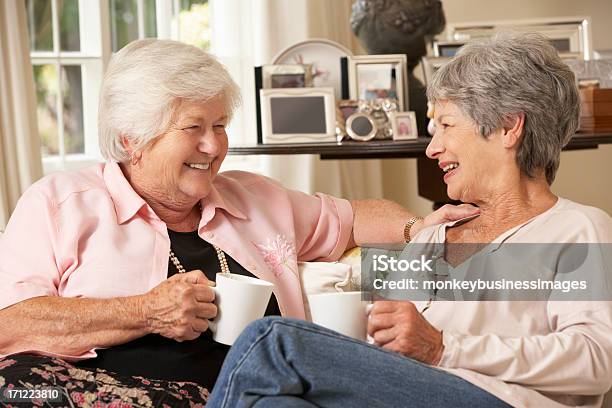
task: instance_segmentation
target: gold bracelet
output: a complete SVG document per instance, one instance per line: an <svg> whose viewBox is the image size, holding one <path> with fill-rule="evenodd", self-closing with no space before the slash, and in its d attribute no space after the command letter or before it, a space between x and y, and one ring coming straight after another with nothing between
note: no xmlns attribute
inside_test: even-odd
<svg viewBox="0 0 612 408"><path fill-rule="evenodd" d="M410 219L405 225L404 230L404 234L405 242L408 243L410 242L411 238L410 232L413 225L418 221L423 220L423 218L418 216L415 216Z"/></svg>

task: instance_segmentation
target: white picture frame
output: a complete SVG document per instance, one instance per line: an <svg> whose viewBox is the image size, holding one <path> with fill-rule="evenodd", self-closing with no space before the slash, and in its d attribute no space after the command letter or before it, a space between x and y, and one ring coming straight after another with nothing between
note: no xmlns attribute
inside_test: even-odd
<svg viewBox="0 0 612 408"><path fill-rule="evenodd" d="M336 109L334 88L328 87L321 88L284 88L262 89L260 91L262 134L262 143L267 144L316 143L336 142Z"/></svg>
<svg viewBox="0 0 612 408"><path fill-rule="evenodd" d="M410 111L406 112L396 112L392 113L390 117L392 126L393 140L410 140L418 138L418 130L416 122L416 116L414 111Z"/></svg>
<svg viewBox="0 0 612 408"><path fill-rule="evenodd" d="M399 111L405 110L409 105L408 97L407 64L407 57L403 54L388 54L384 55L370 55L348 56L348 63L349 89L349 98L357 100L362 99L389 98L394 96L387 94L379 94L378 91L395 91L398 102ZM392 83L393 78L389 75L391 70L395 70L395 84ZM371 92L371 97L367 95Z"/></svg>
<svg viewBox="0 0 612 408"><path fill-rule="evenodd" d="M576 57L586 60L592 59L592 38L590 18L583 16L561 17L546 18L475 22L449 23L446 30L449 41L455 41L466 42L472 39L491 37L495 32L502 31L537 32L549 38L558 50L561 58ZM563 44L560 50L559 44Z"/></svg>

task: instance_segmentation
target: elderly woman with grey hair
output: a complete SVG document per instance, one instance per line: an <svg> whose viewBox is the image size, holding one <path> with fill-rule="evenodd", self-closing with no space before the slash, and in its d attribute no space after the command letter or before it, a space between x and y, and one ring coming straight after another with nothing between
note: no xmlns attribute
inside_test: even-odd
<svg viewBox="0 0 612 408"><path fill-rule="evenodd" d="M266 314L304 318L301 284L297 271L297 261L336 260L359 241L402 242L407 224L415 232L425 224L438 223L449 215L464 216L474 209L447 209L415 224L414 216L396 204L382 200L350 202L323 194L311 195L289 190L262 176L238 171L217 174L229 148L226 128L240 99L238 88L223 66L207 53L195 47L172 41L146 39L129 44L112 57L102 85L99 112L100 147L107 162L79 171L53 174L32 185L22 196L6 228L0 246L0 358L11 355L0 363L0 385L12 383L7 372L26 360L35 365L21 384L64 385L74 402L135 402L140 406L202 402L213 385L229 347L213 341L208 322L217 315L212 286L218 271L263 278L276 286ZM100 374L98 368L123 376L121 380ZM185 390L185 381L199 384L200 388ZM62 359L34 359L31 354L58 357Z"/></svg>
<svg viewBox="0 0 612 408"><path fill-rule="evenodd" d="M599 406L612 383L612 308L608 298L596 301L515 300L453 302L436 300L436 292L429 301L375 301L368 317L368 332L375 344L366 344L312 324L289 319L265 318L250 325L231 349L209 403L216 407L274 406L379 407L504 407L509 405L538 407ZM477 204L481 215L425 228L411 242L428 244L467 243L480 245L448 246L442 260L452 277L478 256L495 261L496 252L479 253L485 243L503 249L511 243L612 243L612 220L605 212L555 196L550 187L559 166L560 151L577 129L580 106L574 76L545 38L535 34L505 34L482 43L467 45L436 74L428 89L428 98L434 103L436 130L426 154L438 162L451 198ZM559 257L550 261L557 266Z"/></svg>

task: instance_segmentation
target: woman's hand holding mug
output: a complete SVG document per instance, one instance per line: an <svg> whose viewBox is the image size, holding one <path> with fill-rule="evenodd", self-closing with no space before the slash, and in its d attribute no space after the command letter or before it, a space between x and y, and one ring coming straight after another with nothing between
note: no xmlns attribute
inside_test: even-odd
<svg viewBox="0 0 612 408"><path fill-rule="evenodd" d="M198 337L209 328L209 320L217 316L217 306L213 303L215 299L214 282L207 279L203 272L198 269L181 274L177 274L164 281L142 296L142 302L144 314L151 333L156 333L180 342L187 340L192 340Z"/></svg>

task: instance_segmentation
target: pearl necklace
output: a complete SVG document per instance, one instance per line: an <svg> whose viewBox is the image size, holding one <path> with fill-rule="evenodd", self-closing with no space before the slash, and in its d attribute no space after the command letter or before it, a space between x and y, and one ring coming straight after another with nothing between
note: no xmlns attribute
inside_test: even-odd
<svg viewBox="0 0 612 408"><path fill-rule="evenodd" d="M226 274L230 274L230 270L224 253L220 248L213 244L215 250L218 258L221 270L221 273ZM182 264L180 262L178 258L171 249L169 250L170 259L179 273L185 273L186 271ZM202 211L202 205L199 201L197 205L201 214Z"/></svg>
<svg viewBox="0 0 612 408"><path fill-rule="evenodd" d="M229 267L224 253L220 248L215 245L213 245L217 255L221 269L221 273L226 274L230 273ZM170 259L176 268L179 273L185 273L186 271L182 264L181 264L179 260L171 249L169 250Z"/></svg>

